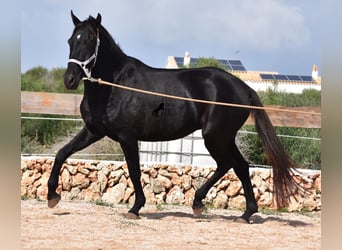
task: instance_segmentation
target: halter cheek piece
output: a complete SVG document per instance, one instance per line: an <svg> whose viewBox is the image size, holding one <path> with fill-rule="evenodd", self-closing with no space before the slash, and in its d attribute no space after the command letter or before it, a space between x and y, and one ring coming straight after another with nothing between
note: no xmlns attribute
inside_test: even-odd
<svg viewBox="0 0 342 250"><path fill-rule="evenodd" d="M68 62L75 63L81 67L84 72L86 76L87 77L83 77L82 80L89 80L91 81L93 79L91 75L91 71L94 66L95 66L97 58L99 46L100 46L99 31L98 29L97 32L97 41L95 49L95 51L87 60L83 61L82 61L72 58L69 59ZM94 61L91 67L87 68L86 66L92 61Z"/></svg>

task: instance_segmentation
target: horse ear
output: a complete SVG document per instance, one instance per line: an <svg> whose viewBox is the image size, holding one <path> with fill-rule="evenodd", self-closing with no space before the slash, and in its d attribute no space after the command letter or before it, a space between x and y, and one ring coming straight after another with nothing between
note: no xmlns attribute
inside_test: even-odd
<svg viewBox="0 0 342 250"><path fill-rule="evenodd" d="M75 26L81 22L74 14L72 10L71 9L71 14L72 20Z"/></svg>
<svg viewBox="0 0 342 250"><path fill-rule="evenodd" d="M102 18L100 14L98 12L97 18L96 16L96 21L99 26L101 24L101 20Z"/></svg>

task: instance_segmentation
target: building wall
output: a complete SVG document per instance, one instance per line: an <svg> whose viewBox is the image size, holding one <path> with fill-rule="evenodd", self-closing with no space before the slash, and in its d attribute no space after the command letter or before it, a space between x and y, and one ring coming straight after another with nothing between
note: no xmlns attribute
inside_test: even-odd
<svg viewBox="0 0 342 250"><path fill-rule="evenodd" d="M321 89L321 85L316 84L312 84L286 83L279 83L277 86L277 90L281 92L290 93L296 93L300 94L303 90L308 89L314 89L320 91ZM245 81L245 83L256 91L265 91L270 88L274 88L274 84L271 82L261 82Z"/></svg>

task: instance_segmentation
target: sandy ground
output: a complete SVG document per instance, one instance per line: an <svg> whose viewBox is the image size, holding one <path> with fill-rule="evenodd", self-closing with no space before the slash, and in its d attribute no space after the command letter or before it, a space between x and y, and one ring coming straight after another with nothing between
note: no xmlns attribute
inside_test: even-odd
<svg viewBox="0 0 342 250"><path fill-rule="evenodd" d="M310 249L320 249L321 243L321 225L320 212L308 213L304 215L294 213L270 214L256 213L251 220L252 224L242 224L234 221L241 213L241 211L221 209L210 209L198 218L193 217L191 208L186 206L166 205L159 206L147 205L141 210L141 219L135 220L130 220L124 217L129 209L128 205L120 204L113 207L101 206L86 202L76 201L61 201L59 205L52 209L48 208L46 202L31 200L21 200L21 248L26 249L178 249Z"/></svg>

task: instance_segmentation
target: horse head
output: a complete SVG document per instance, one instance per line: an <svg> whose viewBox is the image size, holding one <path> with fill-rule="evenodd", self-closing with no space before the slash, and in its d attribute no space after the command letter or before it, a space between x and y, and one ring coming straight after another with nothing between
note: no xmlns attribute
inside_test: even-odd
<svg viewBox="0 0 342 250"><path fill-rule="evenodd" d="M91 76L91 69L95 66L99 47L100 45L99 33L99 29L101 24L101 16L99 13L96 18L90 17L86 21L81 21L71 12L71 16L75 27L71 37L68 42L70 49L68 65L66 71L64 75L64 83L67 89L75 89L78 87L80 80L85 78L89 79Z"/></svg>

